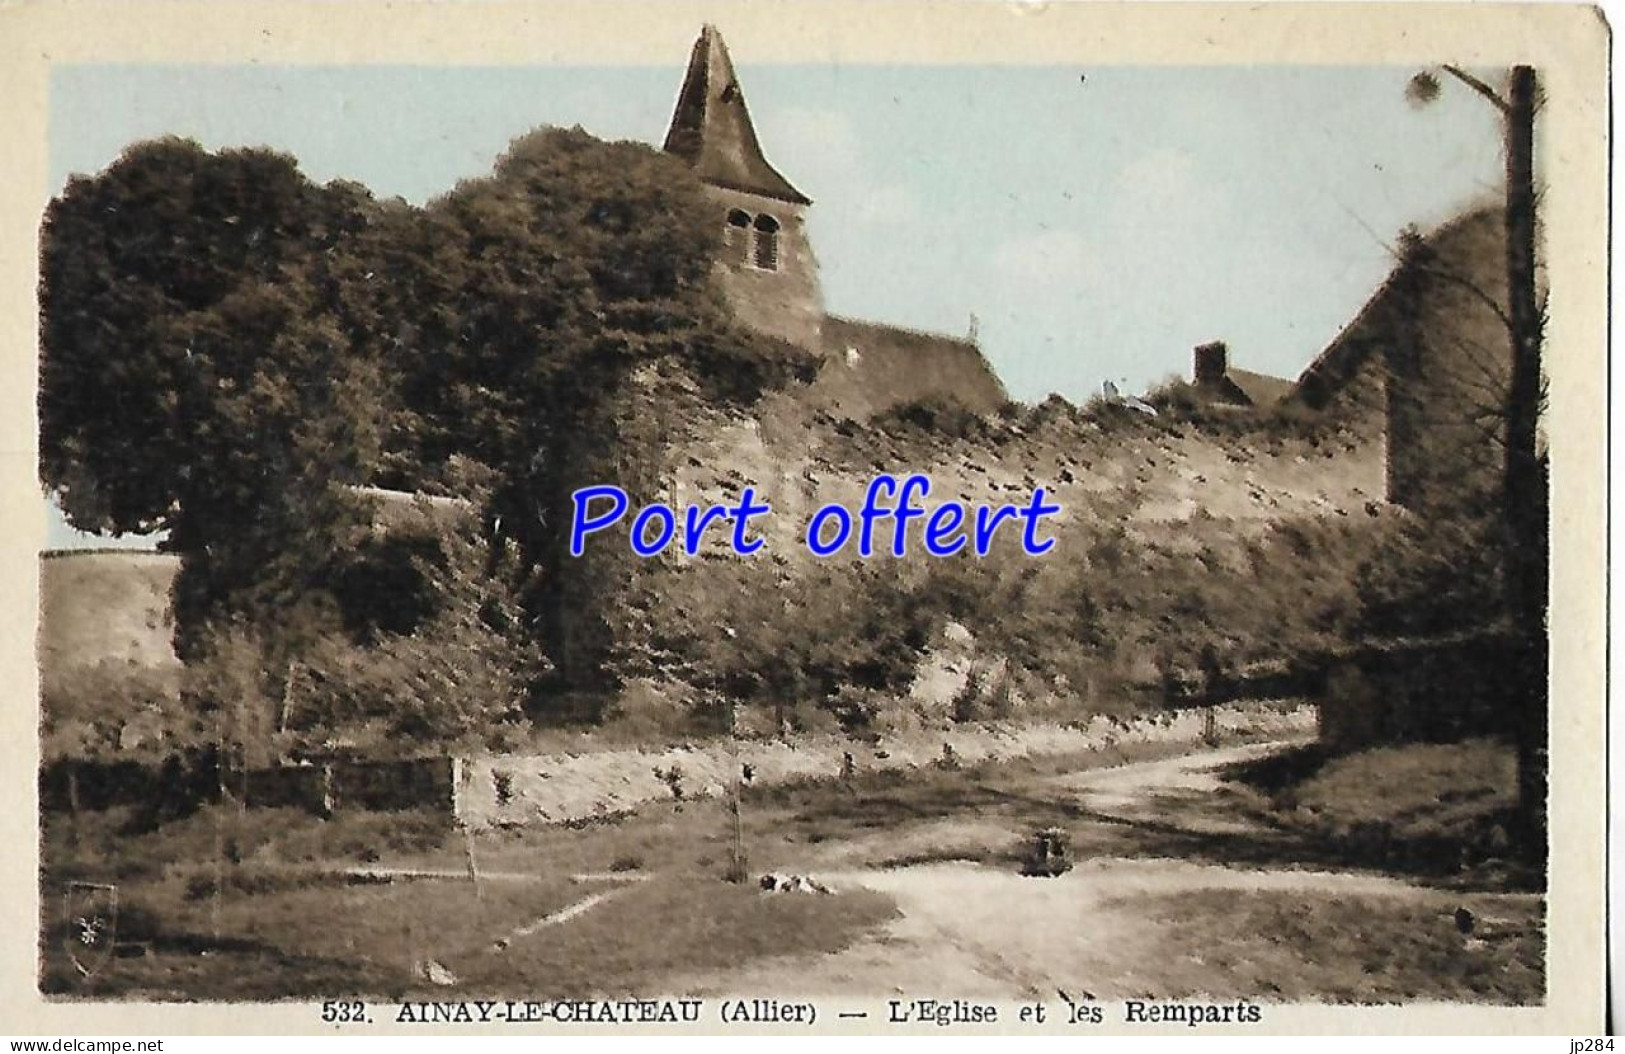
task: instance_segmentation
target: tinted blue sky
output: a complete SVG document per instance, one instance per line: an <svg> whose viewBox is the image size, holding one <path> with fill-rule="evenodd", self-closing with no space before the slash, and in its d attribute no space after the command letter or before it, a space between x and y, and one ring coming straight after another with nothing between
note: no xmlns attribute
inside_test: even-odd
<svg viewBox="0 0 1625 1054"><path fill-rule="evenodd" d="M1403 99L1410 68L758 66L736 52L739 76L769 160L815 202L808 219L831 312L962 334L975 311L985 352L1015 398L1032 401L1056 391L1080 402L1109 378L1134 390L1189 369L1192 345L1223 338L1235 365L1293 377L1355 312L1391 266L1386 246L1406 223L1428 226L1497 191L1501 165L1494 112L1450 81L1434 106L1413 110ZM418 203L486 170L510 139L537 125L579 125L604 138L661 141L687 58L678 53L667 66L600 68L89 66L54 70L51 103L51 192L72 173L96 173L133 141L169 133L194 137L206 146L265 145L293 153L311 178L347 178ZM54 512L48 545L71 544Z"/></svg>

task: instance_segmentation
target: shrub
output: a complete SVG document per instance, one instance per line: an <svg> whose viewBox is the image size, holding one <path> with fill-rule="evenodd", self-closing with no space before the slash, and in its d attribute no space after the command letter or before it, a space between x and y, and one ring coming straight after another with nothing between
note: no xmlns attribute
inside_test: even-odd
<svg viewBox="0 0 1625 1054"><path fill-rule="evenodd" d="M199 737L196 721L180 702L181 671L178 667L156 668L105 660L99 663L64 666L48 664L42 674L41 724L42 752L45 759L87 760L120 757L151 759L162 755L175 745L192 743ZM139 744L130 744L126 729L139 731Z"/></svg>
<svg viewBox="0 0 1625 1054"><path fill-rule="evenodd" d="M934 395L923 397L888 408L875 416L872 423L881 430L894 433L913 429L937 435L963 439L985 436L988 430L986 422L965 404L951 396Z"/></svg>
<svg viewBox="0 0 1625 1054"><path fill-rule="evenodd" d="M454 517L437 513L425 504L424 519L436 524L437 558L418 556L416 566L433 591L434 609L409 633L380 633L368 645L329 635L303 656L311 687L298 726L308 742L338 735L350 741L369 740L373 751L397 752L414 744L470 742L483 746L502 734L504 726L520 719L530 686L547 665L532 638L516 593L509 583L517 568L517 548L504 540L487 538L473 513ZM471 474L472 508L483 508L485 491Z"/></svg>
<svg viewBox="0 0 1625 1054"><path fill-rule="evenodd" d="M893 695L906 691L937 615L914 597L915 580L894 564L822 562L769 584L762 565L746 560L728 560L692 566L671 577L659 633L670 645L677 665L688 672L702 695L728 697L745 706L773 713L773 726L820 726L819 711L850 727L866 721L875 708L867 693Z"/></svg>
<svg viewBox="0 0 1625 1054"><path fill-rule="evenodd" d="M705 395L714 402L748 405L755 402L768 392L795 383L810 383L817 375L820 360L808 351L786 341L738 330L706 335L692 344L688 352L689 370Z"/></svg>
<svg viewBox="0 0 1625 1054"><path fill-rule="evenodd" d="M1491 625L1503 617L1505 610L1501 590L1501 548L1489 523L1475 523L1452 517L1441 519L1411 518L1380 534L1376 545L1354 574L1360 629L1372 634L1389 637L1454 633Z"/></svg>

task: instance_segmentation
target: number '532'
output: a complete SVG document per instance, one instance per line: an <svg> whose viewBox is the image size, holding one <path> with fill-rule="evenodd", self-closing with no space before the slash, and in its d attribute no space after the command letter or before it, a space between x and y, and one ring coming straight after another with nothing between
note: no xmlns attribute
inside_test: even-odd
<svg viewBox="0 0 1625 1054"><path fill-rule="evenodd" d="M321 1021L325 1023L361 1023L367 1021L364 1001L324 1001L321 1010Z"/></svg>

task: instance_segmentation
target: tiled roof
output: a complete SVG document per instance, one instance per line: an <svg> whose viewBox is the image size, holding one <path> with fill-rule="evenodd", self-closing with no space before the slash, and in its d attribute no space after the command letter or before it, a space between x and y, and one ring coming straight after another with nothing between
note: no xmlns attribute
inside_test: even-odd
<svg viewBox="0 0 1625 1054"><path fill-rule="evenodd" d="M1004 388L975 343L965 338L827 315L821 328L827 357L816 387L838 398L841 405L858 409L857 417L922 397L938 396L952 398L977 413L992 413L1008 399Z"/></svg>
<svg viewBox="0 0 1625 1054"><path fill-rule="evenodd" d="M1269 408L1290 394L1294 387L1294 382L1287 379L1238 368L1232 367L1227 370L1227 377L1246 397L1253 406L1262 409Z"/></svg>

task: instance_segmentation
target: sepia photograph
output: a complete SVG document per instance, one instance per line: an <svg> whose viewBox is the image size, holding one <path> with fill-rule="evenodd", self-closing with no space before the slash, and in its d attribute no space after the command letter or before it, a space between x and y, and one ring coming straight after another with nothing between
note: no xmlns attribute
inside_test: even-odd
<svg viewBox="0 0 1625 1054"><path fill-rule="evenodd" d="M20 547L38 588L13 591L38 702L5 793L39 848L15 894L38 918L13 949L41 1012L262 1008L268 1032L424 1026L854 1032L1285 1030L1306 1007L1384 1031L1431 1007L1463 1032L1525 1017L1525 1028L1601 1029L1602 487L1606 327L1601 310L1606 25L1583 9L1399 12L1349 56L1258 58L1290 22L1265 11L1176 57L1088 45L1172 14L889 4L872 40L855 8L798 4L486 8L466 45L435 59L417 34L452 14L401 4L374 41L363 18L306 9L296 55L277 5L243 5L220 50L80 47L40 62L38 187L23 186L35 296L17 307L38 348L7 348L35 381L9 395L31 434ZM1329 5L1322 42L1365 16Z"/></svg>

